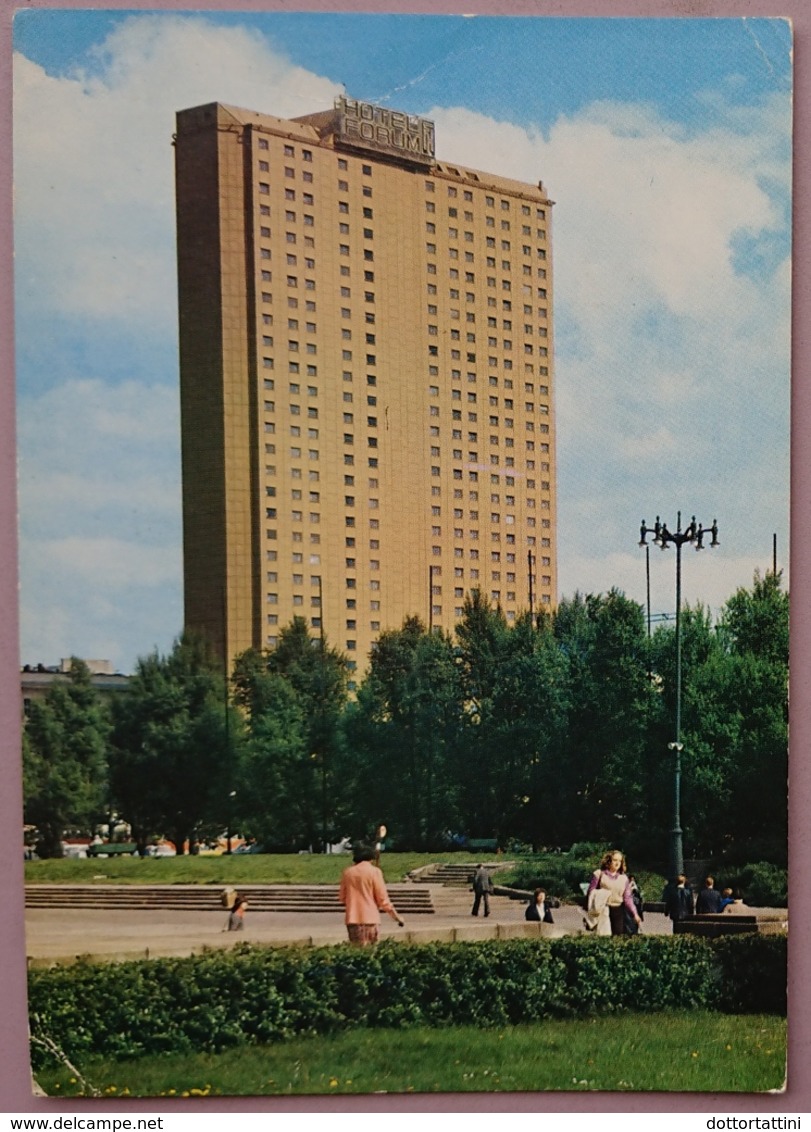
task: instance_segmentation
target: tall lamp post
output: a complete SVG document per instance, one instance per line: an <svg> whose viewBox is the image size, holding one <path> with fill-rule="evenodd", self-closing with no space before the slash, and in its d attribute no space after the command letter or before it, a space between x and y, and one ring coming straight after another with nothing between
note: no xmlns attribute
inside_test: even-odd
<svg viewBox="0 0 811 1132"><path fill-rule="evenodd" d="M715 518L711 527L702 527L693 516L685 531L681 531L681 512L677 516L676 532L672 533L657 515L654 528L648 528L643 518L640 531L640 547L647 547L646 535L653 534L653 544L664 550L671 544L676 547L676 694L675 739L667 745L674 756L673 828L671 832L670 863L670 876L675 877L683 872L683 832L681 826L681 754L684 746L681 740L681 697L682 683L681 660L681 551L684 544L692 544L697 551L704 549L703 540L705 535L712 535L710 547L718 547L718 526Z"/></svg>

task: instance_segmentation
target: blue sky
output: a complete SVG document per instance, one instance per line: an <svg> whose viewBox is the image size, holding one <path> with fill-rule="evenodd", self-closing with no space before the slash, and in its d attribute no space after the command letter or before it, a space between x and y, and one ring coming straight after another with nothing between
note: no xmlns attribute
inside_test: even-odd
<svg viewBox="0 0 811 1132"><path fill-rule="evenodd" d="M451 88L455 101L489 116L517 121L531 120L545 129L562 113L571 113L597 100L649 102L677 121L706 125L705 91L734 85L739 103L752 103L776 89L790 90L790 31L787 21L757 19L595 19L427 16L309 13L222 13L205 15L220 27L245 27L296 62L343 85L359 97L400 106L415 112L442 101ZM64 76L79 68L94 75L104 73L104 52L98 52L109 32L136 13L101 11L28 11L18 13L14 27L15 48L55 76Z"/></svg>
<svg viewBox="0 0 811 1132"><path fill-rule="evenodd" d="M173 13L31 10L15 18L16 307L21 524L22 660L51 663L71 653L110 659L125 672L150 648L168 649L182 622L177 355L171 138L175 110L215 99L286 117L326 108L339 91L431 117L436 121L439 157L527 180L543 180L556 203L554 225L561 596L617 586L644 602L644 556L635 546L640 518L718 517L722 547L685 563L685 597L715 609L771 561L772 534L777 533L781 565L788 560L788 479L791 42L788 23L775 20L574 19L254 13ZM673 552L652 562L653 610L673 610Z"/></svg>

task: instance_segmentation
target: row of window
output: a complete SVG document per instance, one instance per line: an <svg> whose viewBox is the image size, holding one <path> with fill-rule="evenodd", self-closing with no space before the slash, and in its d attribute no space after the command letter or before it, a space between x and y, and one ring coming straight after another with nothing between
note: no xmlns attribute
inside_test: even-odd
<svg viewBox="0 0 811 1132"><path fill-rule="evenodd" d="M490 557L492 563L501 564L503 558L510 565L516 565L516 555L513 551L502 555L501 551L492 551ZM300 573L292 573L291 580L293 585L304 585L304 575ZM278 582L278 571L268 571L266 577L267 582L271 584ZM309 580L312 587L321 586L322 575L311 575ZM375 611L380 609L380 601L373 598L370 602L370 610ZM278 593L273 592L267 595L271 604L278 604ZM455 568L454 575L455 579L464 578L464 568ZM514 582L517 574L512 570L505 573L506 580ZM432 593L442 595L442 585L432 584ZM545 555L541 560L541 566L551 566L551 557ZM442 568L435 565L432 569L432 577L441 576ZM356 598L347 599L347 608L356 609ZM320 603L320 597L314 594L311 598L311 604L315 605ZM551 575L541 575L544 584L551 584ZM463 589L457 586L454 590L455 596L463 596ZM492 580L500 580L500 571L491 573ZM301 555L293 555L294 565L301 560ZM537 582L539 576L533 572L532 577L533 582ZM475 577L479 578L479 571L475 570ZM378 589L380 585L376 584L370 588ZM321 556L314 556L320 560Z"/></svg>
<svg viewBox="0 0 811 1132"><path fill-rule="evenodd" d="M529 224L521 224L519 234L523 237L535 238L546 241L547 237L546 229L538 227L534 228ZM513 229L511 220L500 220L499 231L512 233ZM426 233L431 234L437 233L437 220L429 220L425 222ZM454 225L448 225L448 236L452 239L458 239L458 227ZM463 218L466 223L475 224L474 214L470 211L463 211ZM485 228L496 229L495 217L488 216L485 219ZM426 210L429 215L437 213L433 201L426 201ZM458 219L458 211L454 208L448 208L448 219ZM465 230L465 240L473 240L473 233ZM525 255L529 253L525 248Z"/></svg>
<svg viewBox="0 0 811 1132"><path fill-rule="evenodd" d="M428 316L437 316L439 307L434 303L428 303L426 308ZM455 288L449 288L449 297L450 301L461 301L460 292ZM465 303L475 303L479 297L475 292L465 292ZM549 310L545 307L537 307L537 316L541 319L547 319ZM498 321L496 316L487 315L487 323L488 327L497 327ZM509 330L513 329L512 319L502 318L502 329ZM529 304L523 304L523 312L525 316L533 316L533 307ZM534 333L534 325L530 323L523 323L524 333L530 334ZM512 303L508 300L503 300L502 307L504 311L512 312ZM538 332L540 336L547 336L546 329L539 327ZM487 305L492 308L497 306L496 302ZM469 282L475 282L471 278Z"/></svg>
<svg viewBox="0 0 811 1132"><path fill-rule="evenodd" d="M521 248L521 255L527 258L533 258L533 250L531 245L523 244ZM502 252L512 252L511 240L501 239L499 247ZM495 250L497 246L495 237L485 237L485 246ZM538 247L535 251L535 258L545 260L547 256L546 249ZM474 242L474 231L465 229L463 236L465 242ZM436 254L437 245L432 241L426 241L426 249L429 254ZM459 240L459 230L451 227L448 231L448 237L452 240ZM435 233L436 229L434 224L427 224L428 234ZM346 228L348 233L348 224Z"/></svg>
<svg viewBox="0 0 811 1132"><path fill-rule="evenodd" d="M457 187L453 185L447 185L447 198L454 199L459 197L459 192ZM511 207L511 199L500 198L499 203L501 211L509 211ZM485 207L495 209L496 201L494 196L485 194ZM425 180L425 190L430 193L436 193L436 183L432 180ZM472 190L462 190L462 200L471 202L475 199ZM525 203L520 206L521 215L532 216L532 207ZM546 214L544 208L536 206L536 219L545 219Z"/></svg>

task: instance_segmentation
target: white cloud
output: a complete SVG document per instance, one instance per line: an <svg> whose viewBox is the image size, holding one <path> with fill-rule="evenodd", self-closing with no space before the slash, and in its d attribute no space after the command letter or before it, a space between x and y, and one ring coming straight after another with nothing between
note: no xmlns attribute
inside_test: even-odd
<svg viewBox="0 0 811 1132"><path fill-rule="evenodd" d="M165 650L182 627L182 604L180 600L181 559L179 545L147 546L118 537L88 537L80 531L73 538L27 538L21 542L21 660L28 663L55 663L62 657L73 655L111 660L118 671L131 671L137 658L155 647Z"/></svg>
<svg viewBox="0 0 811 1132"><path fill-rule="evenodd" d="M18 252L18 293L59 312L141 323L173 335L176 319L172 137L176 110L216 100L248 107L268 107L281 116L296 116L331 103L338 89L332 82L306 72L272 50L261 38L238 28L219 28L205 19L148 15L129 18L116 28L96 55L102 74L80 72L55 78L19 54L14 58L16 239Z"/></svg>
<svg viewBox="0 0 811 1132"><path fill-rule="evenodd" d="M773 531L779 532L784 560L787 540L790 267L787 257L770 273L735 256L738 242L778 237L787 243L787 202L790 179L790 107L777 97L758 110L729 107L718 97L711 100L713 126L689 132L646 108L600 103L573 117L559 118L546 136L457 108L433 110L441 152L449 159L543 184L557 202L553 210L557 383L561 594L634 583L618 547L632 545L641 515L667 508L671 524L680 508L709 523L716 514L725 532L722 566L703 568L696 578L708 586L707 600L717 606L737 585L750 584L759 550L769 551Z"/></svg>
<svg viewBox="0 0 811 1132"><path fill-rule="evenodd" d="M20 397L18 434L21 529L24 536L51 538L74 532L96 538L110 531L125 530L151 544L168 538L178 540L180 525L179 410L177 392L163 385L151 385L133 380L114 385L95 380L68 381L36 397Z"/></svg>
<svg viewBox="0 0 811 1132"><path fill-rule="evenodd" d="M165 386L129 381L114 385L98 381L68 381L36 397L21 397L19 404L20 567L22 656L29 662L51 663L71 654L112 659L119 669L130 670L137 656L157 644L165 649L182 627L180 528L179 419L177 392Z"/></svg>
<svg viewBox="0 0 811 1132"><path fill-rule="evenodd" d="M52 577L67 578L76 577L100 598L107 589L116 591L126 588L148 588L177 582L180 562L177 547L149 547L135 544L120 538L89 538L77 535L73 537L33 542L29 553L36 553L39 560L47 565Z"/></svg>

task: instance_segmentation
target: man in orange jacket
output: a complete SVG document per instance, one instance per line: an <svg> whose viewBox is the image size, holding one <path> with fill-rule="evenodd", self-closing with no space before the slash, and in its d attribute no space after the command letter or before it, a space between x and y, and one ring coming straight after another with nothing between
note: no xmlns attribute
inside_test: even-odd
<svg viewBox="0 0 811 1132"><path fill-rule="evenodd" d="M343 871L340 885L339 900L345 907L345 921L350 943L360 946L366 946L377 942L379 937L380 910L387 912L400 926L404 926L404 922L395 909L388 895L381 871L371 863L374 858L374 849L364 846L358 846L353 853L354 864Z"/></svg>

